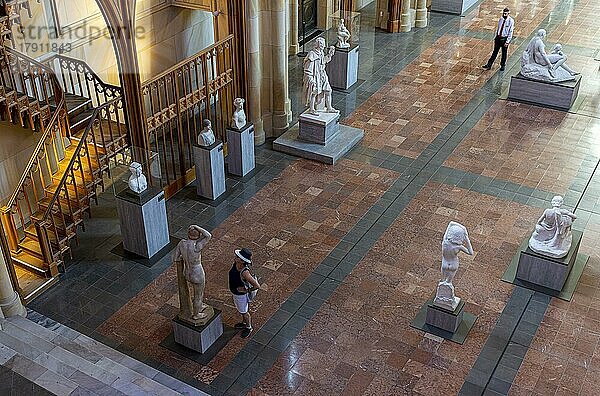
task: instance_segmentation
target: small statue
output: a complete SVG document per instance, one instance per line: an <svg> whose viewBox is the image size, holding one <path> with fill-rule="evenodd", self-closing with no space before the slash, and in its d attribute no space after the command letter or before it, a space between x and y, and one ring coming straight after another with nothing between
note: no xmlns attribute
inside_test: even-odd
<svg viewBox="0 0 600 396"><path fill-rule="evenodd" d="M142 165L137 162L132 162L129 167L131 174L128 181L129 188L135 193L139 194L147 189L147 180L145 176L142 172Z"/></svg>
<svg viewBox="0 0 600 396"><path fill-rule="evenodd" d="M350 33L344 24L344 19L340 19L339 22L337 33L337 38L338 40L336 46L339 48L349 48L350 46L349 42L348 41L350 37Z"/></svg>
<svg viewBox="0 0 600 396"><path fill-rule="evenodd" d="M215 143L215 136L212 130L212 125L210 119L204 119L202 122L203 130L199 134L197 140L198 145L202 147L206 147L210 146Z"/></svg>
<svg viewBox="0 0 600 396"><path fill-rule="evenodd" d="M244 98L236 98L233 103L235 108L232 116L231 127L239 130L244 128L247 124L246 115L243 107L245 102Z"/></svg>
<svg viewBox="0 0 600 396"><path fill-rule="evenodd" d="M521 58L521 74L525 77L536 80L555 82L574 80L577 73L565 65L567 58L562 51L560 44L555 45L553 50L549 55L545 51L545 45L543 40L546 36L546 31L541 28L531 40L528 45Z"/></svg>
<svg viewBox="0 0 600 396"><path fill-rule="evenodd" d="M468 234L466 227L456 222L451 221L448 225L442 241L442 263L441 268L442 278L438 285L434 304L453 311L457 307L461 299L455 296L453 281L455 275L459 267L458 253L461 251L472 256L474 253Z"/></svg>
<svg viewBox="0 0 600 396"><path fill-rule="evenodd" d="M332 90L329 81L325 68L326 64L330 62L335 52L335 47L331 46L326 55L324 51L325 47L325 40L320 37L316 39L315 46L307 55L303 64L304 73L303 90L303 96L305 100L305 104L309 106L309 113L315 115L319 114L317 109L323 100L325 100L325 111L329 113L338 113L339 111L333 108L331 94Z"/></svg>
<svg viewBox="0 0 600 396"><path fill-rule="evenodd" d="M552 207L545 210L536 224L535 229L529 241L529 248L536 253L555 258L561 258L566 256L570 249L572 242L572 235L571 228L573 221L578 217L567 209L561 209L564 199L560 196L554 196L551 202Z"/></svg>
<svg viewBox="0 0 600 396"><path fill-rule="evenodd" d="M191 225L188 229L188 238L180 241L177 246L173 257L173 261L177 268L177 274L180 304L179 319L197 325L203 324L212 317L213 310L208 305L203 303L203 298L205 286L205 273L201 261L201 251L213 236L206 230L197 225Z"/></svg>

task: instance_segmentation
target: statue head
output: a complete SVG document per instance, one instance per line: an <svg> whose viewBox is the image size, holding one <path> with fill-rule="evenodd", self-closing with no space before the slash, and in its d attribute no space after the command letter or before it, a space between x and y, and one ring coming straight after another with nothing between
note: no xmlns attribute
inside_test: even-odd
<svg viewBox="0 0 600 396"><path fill-rule="evenodd" d="M188 238L192 240L197 240L200 236L200 231L194 225L190 225L188 228Z"/></svg>
<svg viewBox="0 0 600 396"><path fill-rule="evenodd" d="M461 245L465 242L466 236L465 228L461 224L454 222L450 222L446 231L445 239L453 244Z"/></svg>
<svg viewBox="0 0 600 396"><path fill-rule="evenodd" d="M235 98L233 103L235 107L235 108L240 110L242 109L245 102L246 101L242 98Z"/></svg>
<svg viewBox="0 0 600 396"><path fill-rule="evenodd" d="M203 129L211 129L211 121L208 119L203 119L202 123Z"/></svg>
<svg viewBox="0 0 600 396"><path fill-rule="evenodd" d="M132 174L139 177L142 173L142 166L140 163L136 162L132 162L129 167L130 170Z"/></svg>
<svg viewBox="0 0 600 396"><path fill-rule="evenodd" d="M341 27L343 27L345 23L343 17L341 20L340 18L339 25Z"/></svg>
<svg viewBox="0 0 600 396"><path fill-rule="evenodd" d="M563 202L564 202L563 197L559 196L554 196L551 201L552 207L558 207L562 206Z"/></svg>
<svg viewBox="0 0 600 396"><path fill-rule="evenodd" d="M539 29L537 33L537 37L541 38L542 39L546 37L546 33L547 34L545 29Z"/></svg>
<svg viewBox="0 0 600 396"><path fill-rule="evenodd" d="M562 51L562 45L558 43L556 43L553 47L552 51L553 53L557 53Z"/></svg>
<svg viewBox="0 0 600 396"><path fill-rule="evenodd" d="M324 38L320 37L316 39L315 44L315 48L318 49L322 50L326 47L325 40Z"/></svg>

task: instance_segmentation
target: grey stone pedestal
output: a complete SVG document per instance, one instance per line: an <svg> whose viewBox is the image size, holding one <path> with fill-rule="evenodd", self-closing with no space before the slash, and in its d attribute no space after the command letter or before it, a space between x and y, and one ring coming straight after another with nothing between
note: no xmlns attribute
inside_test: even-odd
<svg viewBox="0 0 600 396"><path fill-rule="evenodd" d="M195 167L197 192L198 195L208 199L215 200L226 191L224 161L223 145L222 141L217 140L213 145L207 147L203 147L195 145L193 147Z"/></svg>
<svg viewBox="0 0 600 396"><path fill-rule="evenodd" d="M248 123L244 128L240 130L232 128L226 128L227 133L228 155L227 159L228 163L228 173L243 177L255 168L254 134L254 127L252 123Z"/></svg>
<svg viewBox="0 0 600 396"><path fill-rule="evenodd" d="M458 328L463 319L464 306L465 302L461 301L453 311L438 306L428 301L427 307L426 320L426 324L439 328L446 331L454 333Z"/></svg>
<svg viewBox="0 0 600 396"><path fill-rule="evenodd" d="M535 104L542 106L564 110L569 110L573 104L577 97L581 80L581 76L578 75L574 81L568 81L555 83L542 81L533 80L526 78L520 74L512 76L509 89L508 98L510 100Z"/></svg>
<svg viewBox="0 0 600 396"><path fill-rule="evenodd" d="M146 258L150 258L169 243L169 234L164 193L162 189L154 187L150 187L139 195L130 190L126 190L116 195L117 209L123 241L123 247L125 250Z"/></svg>
<svg viewBox="0 0 600 396"><path fill-rule="evenodd" d="M458 15L462 14L480 0L431 0L431 11L453 14Z"/></svg>
<svg viewBox="0 0 600 396"><path fill-rule="evenodd" d="M210 347L223 333L223 326L220 310L214 309L215 314L207 324L203 326L194 326L178 319L177 317L172 321L174 333L174 339L176 343L198 352L203 353L207 351Z"/></svg>
<svg viewBox="0 0 600 396"><path fill-rule="evenodd" d="M573 230L573 240L570 251L566 257L562 258L553 258L542 255L533 251L529 247L521 250L517 270L516 278L521 280L527 282L557 291L561 291L576 260L583 233L579 231Z"/></svg>
<svg viewBox="0 0 600 396"><path fill-rule="evenodd" d="M299 129L298 138L303 141L325 145L339 132L339 113L332 113L320 112L318 115L314 115L306 111L299 116Z"/></svg>
<svg viewBox="0 0 600 396"><path fill-rule="evenodd" d="M341 89L347 89L356 83L358 79L358 64L359 46L355 45L348 48L337 48L330 62L326 66L328 76L331 87Z"/></svg>

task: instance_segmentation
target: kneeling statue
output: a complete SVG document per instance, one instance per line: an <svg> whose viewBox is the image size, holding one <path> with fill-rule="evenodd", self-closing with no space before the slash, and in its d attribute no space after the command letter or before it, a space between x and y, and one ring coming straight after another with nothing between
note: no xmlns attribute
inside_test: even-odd
<svg viewBox="0 0 600 396"><path fill-rule="evenodd" d="M549 257L558 258L565 257L569 252L572 242L572 235L571 228L573 221L578 217L573 213L561 207L564 199L560 196L554 196L551 202L552 208L546 209L536 224L535 229L529 241L529 248L535 252Z"/></svg>

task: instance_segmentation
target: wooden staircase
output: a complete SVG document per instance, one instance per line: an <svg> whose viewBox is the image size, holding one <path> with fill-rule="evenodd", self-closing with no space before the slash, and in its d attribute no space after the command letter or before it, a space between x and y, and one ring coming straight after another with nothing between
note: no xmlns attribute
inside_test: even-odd
<svg viewBox="0 0 600 396"><path fill-rule="evenodd" d="M40 132L41 137L13 194L1 211L2 224L13 263L29 273L22 278L13 271L23 299L28 302L56 281L72 242L77 240L77 230L84 227L85 214L90 215L91 200L97 201L98 188L104 189L104 176L109 170L110 160L129 147L128 133L124 118L121 88L104 83L84 62L60 55L56 55L39 62L3 45L0 53L0 118L6 122L17 123Z"/></svg>

